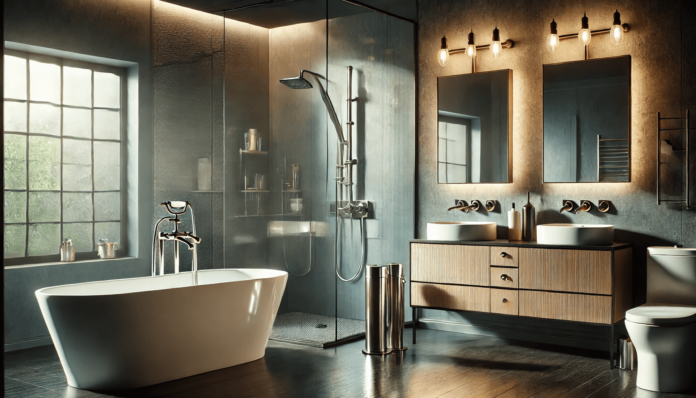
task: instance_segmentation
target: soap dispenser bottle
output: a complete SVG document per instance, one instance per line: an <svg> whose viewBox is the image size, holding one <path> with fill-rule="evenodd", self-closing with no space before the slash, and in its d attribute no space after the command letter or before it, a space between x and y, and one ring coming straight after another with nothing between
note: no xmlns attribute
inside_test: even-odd
<svg viewBox="0 0 696 398"><path fill-rule="evenodd" d="M536 226L535 221L535 210L534 206L530 203L530 194L528 191L528 202L523 206L522 213L522 239L525 241L531 241L535 240L535 230Z"/></svg>
<svg viewBox="0 0 696 398"><path fill-rule="evenodd" d="M516 204L512 203L512 209L508 213L508 225L509 231L508 236L508 240L513 241L518 241L522 239L521 218L520 212L514 209Z"/></svg>

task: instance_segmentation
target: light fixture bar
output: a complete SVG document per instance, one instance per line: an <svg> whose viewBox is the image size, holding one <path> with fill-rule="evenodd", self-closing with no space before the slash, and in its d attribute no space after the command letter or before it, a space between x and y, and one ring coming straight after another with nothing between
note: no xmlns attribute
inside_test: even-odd
<svg viewBox="0 0 696 398"><path fill-rule="evenodd" d="M501 44L502 48L506 49L513 48L514 46L514 41L513 41L509 39L502 43ZM467 49L468 48L462 48L458 49L449 50L449 55L461 53L466 53ZM490 44L486 44L488 45L480 45L476 46L477 51L480 50L486 50L490 48ZM607 29L607 32L609 32L609 29ZM577 34L574 35L577 37Z"/></svg>
<svg viewBox="0 0 696 398"><path fill-rule="evenodd" d="M593 36L603 34L610 33L611 29L612 28L607 28L605 29L595 30L591 31L591 35ZM559 36L559 40L564 40L578 37L578 33L570 33L572 34L560 35ZM624 23L622 25L624 33L629 32L630 28L629 24ZM450 53L452 53L451 50Z"/></svg>

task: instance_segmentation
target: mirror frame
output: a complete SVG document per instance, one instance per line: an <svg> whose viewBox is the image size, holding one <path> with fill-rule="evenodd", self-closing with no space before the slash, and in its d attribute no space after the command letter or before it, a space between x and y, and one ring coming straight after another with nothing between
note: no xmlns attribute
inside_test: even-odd
<svg viewBox="0 0 696 398"><path fill-rule="evenodd" d="M436 151L436 180L438 185L458 185L481 184L509 184L513 182L513 129L512 125L513 115L513 69L501 69L495 70L454 75L437 76L436 87L437 87L436 100L436 113L439 117L440 104L439 79L444 78L473 75L474 74L478 75L504 71L508 71L508 108L507 131L508 144L507 147L507 181L493 182L477 182L455 183L439 182L439 127L438 118L436 118Z"/></svg>
<svg viewBox="0 0 696 398"><path fill-rule="evenodd" d="M599 183L603 184L632 183L632 94L632 59L630 54L611 57L596 58L577 60L548 64L542 64L542 171L541 176L542 180L542 184L595 184ZM628 91L629 91L628 106L629 106L627 140L628 138L628 177L627 181L603 181L559 182L547 182L544 180L545 172L545 149L544 142L545 138L544 111L544 67L549 66L560 65L590 61L594 61L615 59L626 58L629 60L630 68Z"/></svg>

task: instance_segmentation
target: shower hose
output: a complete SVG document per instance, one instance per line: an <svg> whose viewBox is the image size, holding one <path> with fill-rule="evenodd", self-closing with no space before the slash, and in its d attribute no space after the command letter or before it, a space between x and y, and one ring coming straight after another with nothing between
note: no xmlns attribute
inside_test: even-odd
<svg viewBox="0 0 696 398"><path fill-rule="evenodd" d="M335 236L335 268L336 274L338 278L345 282L350 282L354 280L359 277L361 273L364 266L365 258L366 239L365 228L365 218L367 214L360 218L361 249L361 256L360 265L358 270L353 276L349 278L345 278L340 274L338 266L338 253L339 227L341 223L342 217L338 216L338 208L337 211L336 231Z"/></svg>

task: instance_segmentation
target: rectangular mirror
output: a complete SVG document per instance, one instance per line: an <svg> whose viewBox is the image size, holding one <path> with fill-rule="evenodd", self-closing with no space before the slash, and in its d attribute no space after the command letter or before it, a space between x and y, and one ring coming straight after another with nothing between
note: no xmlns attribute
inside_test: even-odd
<svg viewBox="0 0 696 398"><path fill-rule="evenodd" d="M620 57L578 61L543 66L544 155L544 182L630 182L630 160L631 60L629 55Z"/></svg>
<svg viewBox="0 0 696 398"><path fill-rule="evenodd" d="M507 70L438 77L438 183L504 183L511 182L512 152L512 70Z"/></svg>

